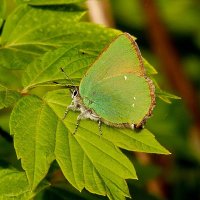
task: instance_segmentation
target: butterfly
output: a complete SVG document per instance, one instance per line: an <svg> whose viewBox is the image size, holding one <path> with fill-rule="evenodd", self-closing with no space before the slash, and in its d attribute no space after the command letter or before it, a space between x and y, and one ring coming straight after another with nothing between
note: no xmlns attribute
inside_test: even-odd
<svg viewBox="0 0 200 200"><path fill-rule="evenodd" d="M101 134L101 124L104 123L110 126L122 128L130 128L132 129L142 127L146 121L151 116L155 103L155 88L151 79L146 76L143 60L139 49L135 41L131 35L127 33L123 33L115 38L100 54L84 75L80 83L80 87L75 87L72 93L72 101L66 110L63 119L65 118L69 110L78 111L80 112L77 118L76 127L74 133L77 131L80 121L84 119L90 119L98 122L99 130Z"/></svg>

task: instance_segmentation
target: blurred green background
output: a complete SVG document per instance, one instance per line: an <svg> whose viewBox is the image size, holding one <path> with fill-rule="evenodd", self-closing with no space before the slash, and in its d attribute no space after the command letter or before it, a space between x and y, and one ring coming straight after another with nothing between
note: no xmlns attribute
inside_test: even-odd
<svg viewBox="0 0 200 200"><path fill-rule="evenodd" d="M185 99L173 84L163 70L162 59L154 51L154 44L151 40L150 32L152 28L148 21L144 6L149 7L149 2L153 2L160 20L172 42L173 47L178 53L181 69L187 78L190 85L194 90L196 97L197 108L200 104L200 41L200 2L197 0L157 0L153 1L137 0L111 0L111 9L114 22L117 28L130 33L137 37L137 42L143 55L156 69L159 73L156 78L162 88L175 94L182 97L182 100L174 100L171 104L167 104L157 99L157 104L152 118L148 120L147 126L156 136L163 146L168 148L172 154L168 156L158 156L152 155L148 158L143 155L136 155L137 159L137 166L139 181L130 184L130 188L134 199L142 200L157 199L184 200L190 199L195 200L200 199L200 133L197 122L194 119L194 115L188 107L186 103Z"/></svg>
<svg viewBox="0 0 200 200"><path fill-rule="evenodd" d="M143 56L155 67L158 72L155 78L163 89L182 97L182 100L173 100L172 104L167 104L157 98L157 105L154 111L153 117L148 120L147 126L155 135L159 142L167 148L172 154L168 156L152 155L127 153L134 163L137 170L139 181L129 181L129 186L132 197L136 200L157 200L161 199L178 200L200 200L200 130L198 122L200 122L199 116L194 114L186 102L191 100L191 96L183 95L165 72L165 66L162 66L163 61L161 56L154 51L157 44L152 41L151 32L151 26L145 9L149 9L148 0L106 0L106 4L109 4L110 9L109 11L112 16L115 27L123 31L128 32L136 37ZM173 47L178 54L178 60L181 66L181 70L186 77L187 82L194 91L195 96L194 107L198 109L200 96L200 38L200 4L199 0L149 0L154 3L159 19L164 27ZM2 137L0 139L0 158L7 158L0 162L6 165L6 161L12 162L14 166L20 166L16 159L13 146ZM9 6L11 11L14 6L14 1L10 1ZM12 140L8 135L4 135L8 140ZM163 49L168 48L163 45ZM6 116L3 120L7 121ZM183 83L182 87L186 87ZM176 78L179 79L179 74ZM200 111L196 110L197 114ZM7 130L7 127L2 128ZM3 146L8 148L1 148Z"/></svg>

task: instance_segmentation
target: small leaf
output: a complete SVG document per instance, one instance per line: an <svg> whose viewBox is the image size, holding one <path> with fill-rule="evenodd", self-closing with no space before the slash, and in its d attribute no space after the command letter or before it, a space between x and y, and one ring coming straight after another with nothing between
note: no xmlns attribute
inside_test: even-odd
<svg viewBox="0 0 200 200"><path fill-rule="evenodd" d="M69 4L73 4L83 2L87 0L21 0L22 2L27 3L30 5L60 5Z"/></svg>
<svg viewBox="0 0 200 200"><path fill-rule="evenodd" d="M4 86L0 83L0 109L8 107L18 100L21 96L20 93L14 90L10 90L10 89Z"/></svg>
<svg viewBox="0 0 200 200"><path fill-rule="evenodd" d="M172 104L171 103L171 99L181 99L181 98L175 95L162 90L155 79L153 79L155 78L151 76L151 80L152 80L155 86L155 91L156 97L160 98L160 99L166 103Z"/></svg>
<svg viewBox="0 0 200 200"><path fill-rule="evenodd" d="M38 193L42 190L49 186L49 183L45 181L42 182L37 189L33 192L30 189L30 188L25 172L17 171L19 170L9 168L7 169L0 168L0 200L26 200L31 199Z"/></svg>
<svg viewBox="0 0 200 200"><path fill-rule="evenodd" d="M181 99L181 98L175 95L162 90L158 87L156 89L156 94L158 97L159 98L165 102L170 104L171 102L170 98L171 99L177 99L175 100Z"/></svg>
<svg viewBox="0 0 200 200"><path fill-rule="evenodd" d="M24 172L21 172L15 169L4 169L0 168L0 196L16 196L20 195L29 191L30 189L26 175Z"/></svg>

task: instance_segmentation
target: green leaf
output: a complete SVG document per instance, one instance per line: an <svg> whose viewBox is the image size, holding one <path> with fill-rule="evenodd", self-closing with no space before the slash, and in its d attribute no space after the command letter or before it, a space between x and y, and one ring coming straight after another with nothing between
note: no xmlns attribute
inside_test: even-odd
<svg viewBox="0 0 200 200"><path fill-rule="evenodd" d="M142 152L150 153L165 154L169 154L171 153L162 146L159 143L155 138L155 137L149 130L145 129L139 130L140 131L135 131L124 129L114 129L111 127L105 127L108 129L103 136L104 137L108 140L115 144L117 146L121 148L126 149L131 151Z"/></svg>
<svg viewBox="0 0 200 200"><path fill-rule="evenodd" d="M171 99L181 99L181 98L175 95L162 90L155 79L153 79L155 78L151 76L151 80L152 80L155 86L155 91L156 97L160 98L160 99L166 103L171 104Z"/></svg>
<svg viewBox="0 0 200 200"><path fill-rule="evenodd" d="M34 96L26 96L19 101L12 112L10 123L11 133L14 134L14 142L18 158L21 158L22 162L22 166L25 170L32 188L34 189L46 174L53 159L54 153L56 159L60 166L64 174L70 183L79 190L81 190L85 187L89 191L97 194L106 195L111 199L119 198L124 199L125 196L129 196L128 188L125 179L136 178L136 174L132 164L122 153L117 147L108 140L103 137L100 137L98 130L98 125L94 122L90 125L91 122L87 120L83 121L80 126L76 135L72 134L76 125L76 113L70 112L65 121L62 120L63 115L67 105L69 105L71 99L70 94L64 89L49 92L42 100ZM104 133L110 129L104 128Z"/></svg>
<svg viewBox="0 0 200 200"><path fill-rule="evenodd" d="M5 86L9 88L9 89L18 90L22 88L22 85L20 80L21 80L22 75L22 71L20 70L12 70L2 67L0 67L0 83Z"/></svg>
<svg viewBox="0 0 200 200"><path fill-rule="evenodd" d="M58 5L69 4L73 4L83 2L87 0L21 0L22 2L27 3L30 5Z"/></svg>
<svg viewBox="0 0 200 200"><path fill-rule="evenodd" d="M71 101L71 94L65 89L60 89L48 93L43 99L33 96L27 96L21 99L13 110L10 123L11 133L14 134L14 142L18 158L21 158L23 167L27 174L29 182L33 188L44 178L48 171L51 162L56 159L60 166L63 173L70 183L76 188L81 191L84 187L90 192L102 195L106 195L111 199L122 199L129 194L125 179L132 178L136 178L135 170L130 162L121 152L117 147L120 147L128 150L154 153L169 154L169 152L159 144L148 130L144 129L139 132L135 132L131 130L114 128L103 125L102 128L103 136L99 136L98 123L88 120L82 120L76 134L72 134L76 125L77 114L71 111L63 122L62 118L65 110Z"/></svg>
<svg viewBox="0 0 200 200"><path fill-rule="evenodd" d="M0 196L16 196L20 195L29 191L30 189L27 178L25 173L14 169L1 169L0 167Z"/></svg>
<svg viewBox="0 0 200 200"><path fill-rule="evenodd" d="M176 99L177 100L181 99L181 98L175 95L162 90L158 87L156 89L156 94L158 97L159 98L165 102L171 104L171 99Z"/></svg>
<svg viewBox="0 0 200 200"><path fill-rule="evenodd" d="M0 200L26 200L31 199L39 192L49 186L49 184L45 181L42 182L37 189L33 192L30 189L30 188L25 172L22 172L12 168L13 169L10 168L6 169L0 168Z"/></svg>
<svg viewBox="0 0 200 200"><path fill-rule="evenodd" d="M49 169L50 164L54 159L55 138L55 134L57 127L57 116L51 110L48 105L35 96L27 96L18 101L11 114L10 121L10 131L14 136L15 149L17 154L18 159L21 159L23 168L26 172L31 188L34 190L39 183L46 175Z"/></svg>
<svg viewBox="0 0 200 200"><path fill-rule="evenodd" d="M143 57L144 66L148 75L153 75L158 73L154 67L144 58Z"/></svg>
<svg viewBox="0 0 200 200"><path fill-rule="evenodd" d="M44 9L31 7L26 5L21 5L10 15L6 21L3 31L1 41L2 46L0 46L0 66L3 67L15 69L21 69L25 68L27 64L45 52L49 50L54 49L61 45L62 41L66 39L63 35L68 26L66 25L69 21L74 23L80 19L84 13L76 8L75 9L68 7L59 7L48 9Z"/></svg>
<svg viewBox="0 0 200 200"><path fill-rule="evenodd" d="M0 109L8 107L14 103L21 97L20 93L14 90L12 90L4 86L0 83Z"/></svg>

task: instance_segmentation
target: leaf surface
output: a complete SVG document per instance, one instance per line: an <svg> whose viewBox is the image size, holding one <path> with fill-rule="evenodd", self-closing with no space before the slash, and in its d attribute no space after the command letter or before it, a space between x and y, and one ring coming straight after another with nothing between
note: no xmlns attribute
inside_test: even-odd
<svg viewBox="0 0 200 200"><path fill-rule="evenodd" d="M100 137L97 124L93 122L91 127L90 122L88 124L88 120L84 121L80 126L76 135L71 134L73 133L75 127L77 114L72 111L64 122L62 119L65 109L71 100L70 94L64 89L49 92L42 100L34 96L27 96L21 99L15 107L12 113L10 123L11 132L14 136L14 142L18 158L21 158L23 168L24 168L27 174L29 182L32 188L36 187L46 174L53 159L56 159L60 166L65 176L71 184L79 190L81 190L85 187L90 192L103 195L108 195L109 199L114 199L114 196L129 196L128 188L125 179L133 179L137 178L134 168L132 164L113 143L103 137ZM106 127L104 131L106 133Z"/></svg>
<svg viewBox="0 0 200 200"><path fill-rule="evenodd" d="M158 97L159 98L165 102L171 104L171 99L181 100L180 99L182 98L180 97L175 95L168 92L162 90L158 87L157 89L156 87L156 94Z"/></svg>
<svg viewBox="0 0 200 200"><path fill-rule="evenodd" d="M18 159L21 159L23 169L25 170L28 178L28 180L32 189L35 189L39 182L44 178L48 171L51 163L54 159L55 137L57 126L57 118L55 114L51 110L47 104L35 96L26 96L19 101L14 108L11 115L10 120L10 131L14 136L15 149L17 154Z"/></svg>
<svg viewBox="0 0 200 200"><path fill-rule="evenodd" d="M0 109L5 108L9 106L15 102L21 97L20 93L18 93L18 92L14 90L10 90L10 89L1 84L0 85Z"/></svg>
<svg viewBox="0 0 200 200"><path fill-rule="evenodd" d="M104 30L101 26L97 26L82 22L77 25L70 26L68 34L66 31L66 36L68 39L68 41L74 41L70 45L69 43L64 46L52 51L45 53L41 58L37 59L28 66L24 73L22 81L25 88L25 90L35 86L39 84L43 84L63 79L63 80L67 78L61 73L60 67L64 68L67 75L76 83L80 81L83 75L96 58L98 54L104 47L106 43L107 43L120 33L119 31L115 31L111 29ZM95 49L97 53L93 54L91 53L87 53L87 49ZM94 42L96 36L99 36L98 41ZM70 83L65 80L65 83ZM87 32L83 32L87 29Z"/></svg>
<svg viewBox="0 0 200 200"><path fill-rule="evenodd" d="M25 172L19 171L13 168L8 168L6 169L0 168L0 200L26 200L31 199L39 192L45 188L49 186L49 184L45 181L43 181L37 189L33 192L30 189L30 188Z"/></svg>
<svg viewBox="0 0 200 200"><path fill-rule="evenodd" d="M148 75L153 75L157 74L157 72L155 68L144 58L143 57L143 61L146 72Z"/></svg>
<svg viewBox="0 0 200 200"><path fill-rule="evenodd" d="M23 69L36 58L39 57L46 52L50 50L56 49L60 47L69 43L73 44L80 43L86 41L96 45L95 49L99 52L109 40L121 32L113 29L105 29L101 26L89 23L83 22L78 22L82 16L83 16L84 12L76 7L64 6L56 7L53 9L43 9L40 7L32 7L25 5L21 5L10 15L6 21L5 26L3 30L2 37L2 46L0 46L0 66L13 69Z"/></svg>

